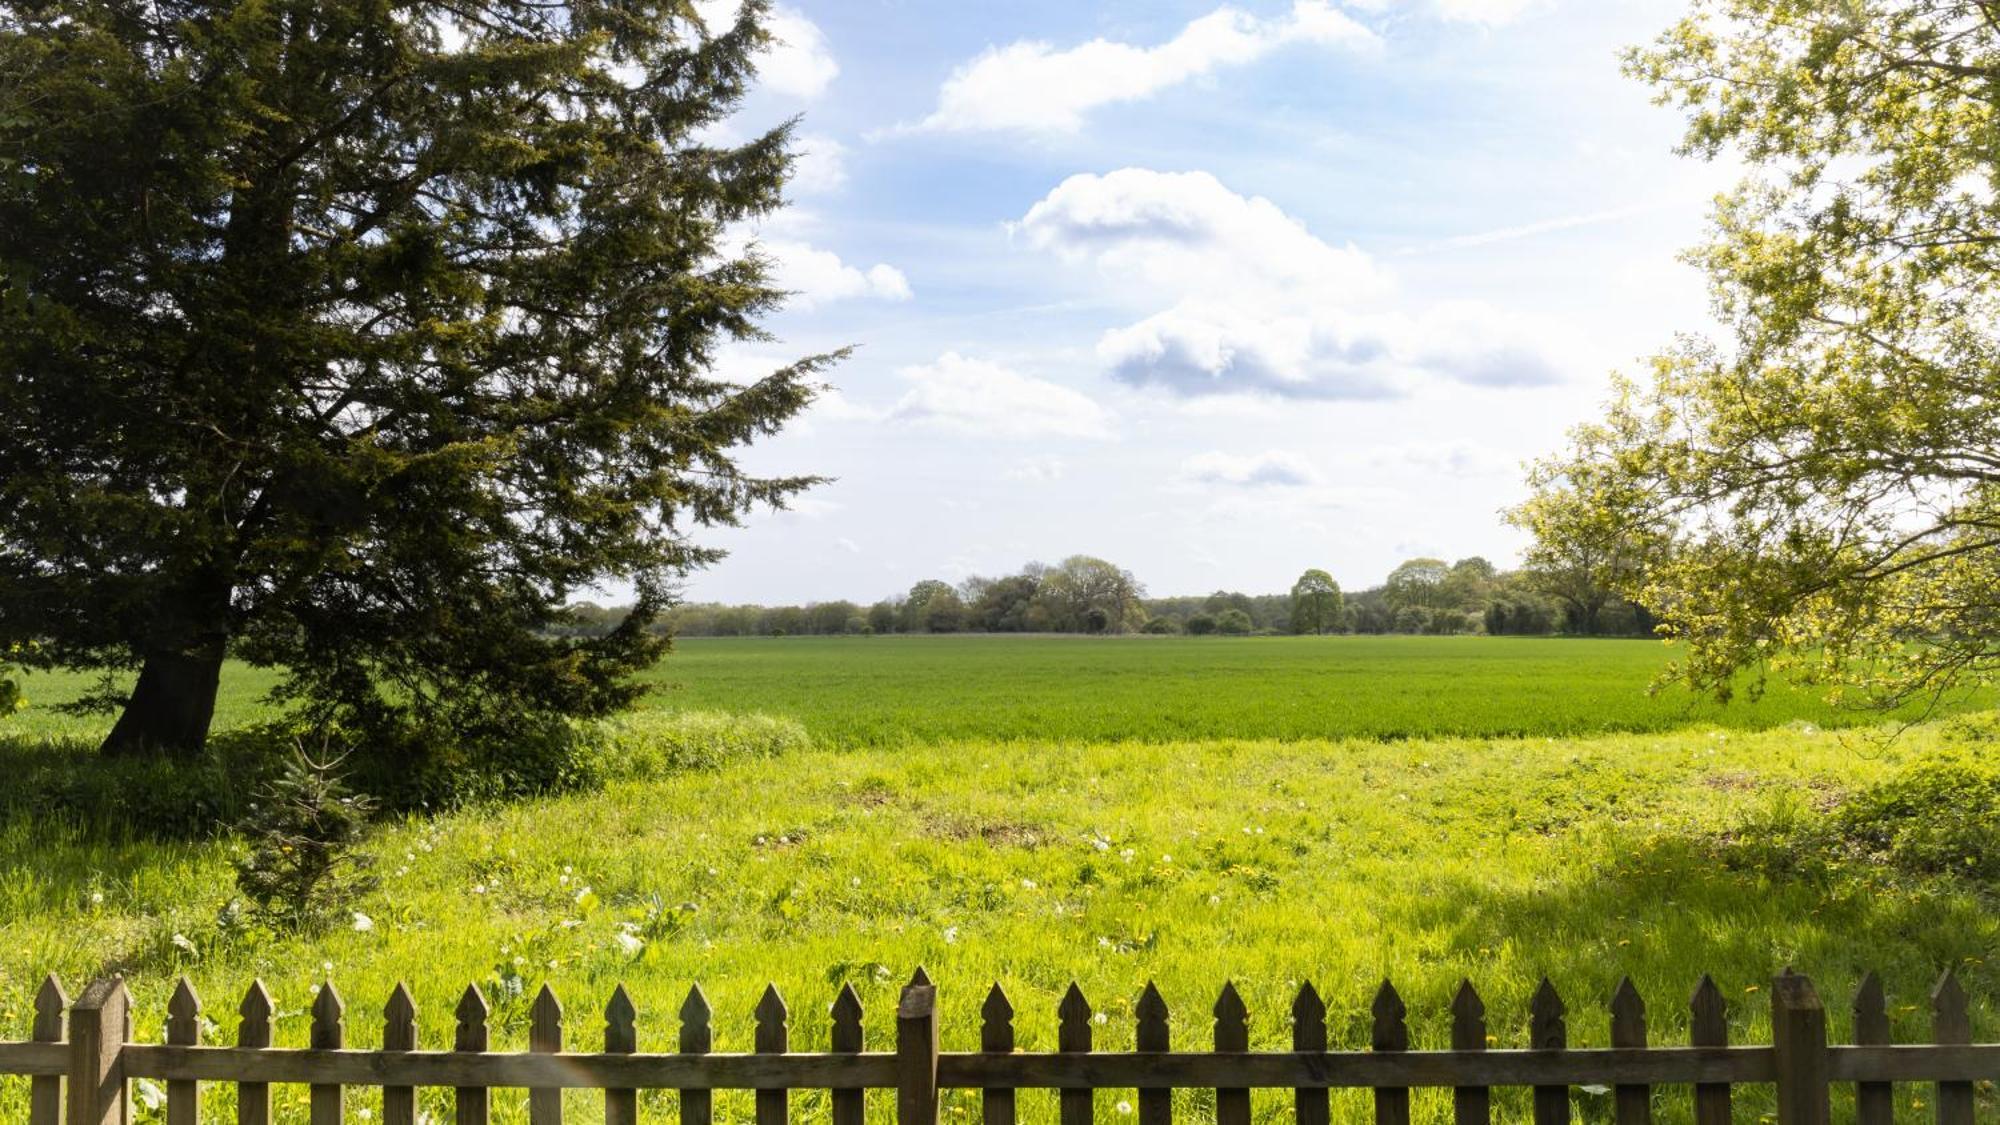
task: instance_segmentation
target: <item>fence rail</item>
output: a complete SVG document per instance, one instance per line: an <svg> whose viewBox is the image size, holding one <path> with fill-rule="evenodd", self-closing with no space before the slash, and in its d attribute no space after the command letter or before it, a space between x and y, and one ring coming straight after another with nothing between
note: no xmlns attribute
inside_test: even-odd
<svg viewBox="0 0 2000 1125"><path fill-rule="evenodd" d="M791 1052L788 1008L773 986L758 1003L753 1054L712 1053L711 1007L697 985L682 1004L676 1053L640 1053L636 1009L621 985L603 1012L601 1052L567 1049L563 1005L546 985L533 1003L527 1053L489 1051L487 1001L473 985L457 1004L453 1051L418 1050L415 1002L400 984L383 1009L383 1048L366 1051L345 1046L345 1004L330 982L317 993L307 1049L272 1047L273 999L257 981L241 1001L235 1045L203 1045L201 1002L184 979L169 1002L165 1044L133 1042L131 1002L121 979L95 981L72 1003L52 976L38 994L31 1042L0 1043L0 1074L30 1077L30 1125L124 1125L132 1120L129 1086L142 1077L165 1084L168 1125L196 1125L204 1082L236 1084L238 1125L269 1125L273 1084L306 1085L311 1125L342 1123L348 1087L380 1087L387 1125L415 1125L417 1087L451 1088L459 1125L485 1125L493 1088L526 1088L532 1125L561 1125L563 1089L603 1089L607 1125L636 1125L640 1089L678 1089L681 1125L710 1125L713 1089L755 1090L756 1125L787 1125L791 1090L829 1090L833 1125L863 1125L867 1089L895 1090L897 1125L937 1125L940 1089L982 1090L983 1125L1014 1125L1016 1089L1056 1089L1062 1125L1092 1125L1096 1089L1135 1089L1139 1125L1167 1125L1175 1089L1213 1089L1217 1125L1248 1125L1251 1089L1290 1089L1301 1125L1329 1125L1332 1088L1371 1088L1377 1125L1408 1123L1411 1088L1450 1088L1457 1125L1491 1122L1493 1087L1531 1087L1535 1125L1568 1122L1571 1086L1609 1086L1618 1125L1651 1122L1653 1086L1691 1085L1697 1125L1729 1123L1734 1085L1771 1084L1780 1125L1828 1125L1834 1084L1852 1083L1859 1125L1885 1125L1893 1119L1893 1083L1929 1083L1939 1125L1972 1125L1976 1082L2000 1080L2000 1044L1972 1044L1968 997L1949 971L1931 992L1932 1044L1892 1046L1883 987L1871 973L1853 998L1855 1045L1830 1045L1824 1008L1808 978L1786 971L1771 987L1771 1044L1728 1045L1725 1000L1706 976L1691 997L1689 1046L1649 1046L1644 1002L1627 979L1610 998L1611 1047L1570 1048L1562 999L1545 979L1529 1004L1529 1049L1487 1049L1486 1009L1468 981L1452 1001L1451 1050L1411 1051L1403 1001L1386 981L1375 998L1369 1051L1329 1050L1325 1005L1306 983L1291 1008L1293 1051L1249 1052L1246 1005L1229 984L1214 1005L1210 1050L1173 1050L1167 1004L1150 984L1135 1005L1137 1051L1097 1052L1091 1043L1095 1011L1073 983L1058 1008L1058 1051L1016 1053L1013 1006L997 984L985 998L980 1052L940 1051L936 988L920 968L896 1005L894 1051L865 1051L862 1004L850 985L831 1006L831 1051Z"/></svg>

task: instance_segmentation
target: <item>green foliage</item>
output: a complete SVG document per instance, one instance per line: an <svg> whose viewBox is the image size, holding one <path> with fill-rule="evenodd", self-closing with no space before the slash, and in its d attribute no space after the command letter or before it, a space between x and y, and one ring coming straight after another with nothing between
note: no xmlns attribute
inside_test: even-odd
<svg viewBox="0 0 2000 1125"><path fill-rule="evenodd" d="M1575 431L1569 450L1533 469L1534 499L1516 514L1551 558L1618 560L1606 576L1619 593L1644 605L1685 648L1677 678L1726 696L1746 669L1775 664L1830 685L1836 699L1879 707L1947 697L2000 671L2000 388L2000 197L1991 188L2000 176L2000 104L1992 97L2000 37L1990 6L1949 0L1858 0L1828 5L1779 0L1698 0L1691 15L1627 60L1628 70L1688 113L1687 151L1742 159L1749 173L1715 208L1713 238L1691 256L1707 272L1723 339L1685 338L1653 360L1644 379L1620 380L1603 421Z"/></svg>
<svg viewBox="0 0 2000 1125"><path fill-rule="evenodd" d="M248 918L280 932L312 932L325 928L377 885L372 858L357 852L374 806L368 798L350 793L340 781L337 758L313 759L299 746L272 780L263 786L239 830L248 849L235 863L236 885L249 901Z"/></svg>
<svg viewBox="0 0 2000 1125"><path fill-rule="evenodd" d="M677 576L716 557L691 536L814 483L747 473L734 452L803 410L831 356L808 357L743 386L709 374L719 347L753 337L784 295L755 251L733 249L727 233L779 206L790 159L790 125L723 146L711 126L731 118L752 81L768 7L752 0L729 26L704 27L685 3L545 4L508 0L396 5L310 0L170 6L142 19L105 0L0 5L0 596L0 645L35 639L37 665L143 670L108 749L198 751L223 653L290 670L283 696L381 747L418 747L458 768L488 754L465 744L613 711L634 698L629 674L654 663L664 642L645 628ZM564 603L606 578L630 582L642 596L624 628L576 637Z"/></svg>
<svg viewBox="0 0 2000 1125"><path fill-rule="evenodd" d="M1314 568L1303 573L1291 590L1292 610L1291 626L1293 632L1319 634L1333 630L1339 626L1343 602L1340 588L1328 572Z"/></svg>
<svg viewBox="0 0 2000 1125"><path fill-rule="evenodd" d="M1093 633L1124 633L1142 625L1146 614L1140 601L1145 589L1130 572L1099 558L1078 555L1069 557L1042 575L1034 600L1035 607L1043 611L1047 627L1058 631Z"/></svg>
<svg viewBox="0 0 2000 1125"><path fill-rule="evenodd" d="M1241 609L1232 608L1221 611L1214 619L1216 632L1228 636L1246 636L1253 630L1254 624L1249 615Z"/></svg>

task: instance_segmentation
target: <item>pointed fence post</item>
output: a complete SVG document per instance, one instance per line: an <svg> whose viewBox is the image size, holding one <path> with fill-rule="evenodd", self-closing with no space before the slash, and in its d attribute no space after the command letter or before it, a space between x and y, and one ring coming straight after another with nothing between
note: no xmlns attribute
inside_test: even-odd
<svg viewBox="0 0 2000 1125"><path fill-rule="evenodd" d="M699 984L692 985L679 1012L680 1021L679 1050L682 1054L706 1055L713 1049L712 1009ZM705 1088L683 1088L680 1092L680 1113L682 1125L711 1125L713 1110L713 1090Z"/></svg>
<svg viewBox="0 0 2000 1125"><path fill-rule="evenodd" d="M255 1050L269 1049L272 1045L272 1018L275 1004L261 978L253 981L239 1007L238 1047ZM272 1119L270 1087L261 1082L239 1082L237 1090L237 1125L269 1125Z"/></svg>
<svg viewBox="0 0 2000 1125"><path fill-rule="evenodd" d="M1788 969L1775 980L1772 990L1772 1023L1775 1064L1778 1125L1829 1125L1831 1115L1826 1018L1823 1006L1809 979Z"/></svg>
<svg viewBox="0 0 2000 1125"><path fill-rule="evenodd" d="M93 981L71 1007L69 1015L69 1043L70 1047L68 1125L127 1125L132 1119L128 1087L122 1062L122 1049L131 1037L130 999L121 977Z"/></svg>
<svg viewBox="0 0 2000 1125"><path fill-rule="evenodd" d="M489 1049L489 1004L476 984L469 984L463 994L455 1012L457 1023L454 1040L454 1050L458 1052L483 1053ZM487 1125L490 1117L490 1090L483 1086L463 1086L455 1088L456 1125Z"/></svg>
<svg viewBox="0 0 2000 1125"><path fill-rule="evenodd" d="M1216 1054L1241 1053L1248 1051L1247 1007L1232 981L1226 981L1214 1006L1213 1049ZM1216 1125L1250 1125L1249 1089L1232 1087L1216 1089Z"/></svg>
<svg viewBox="0 0 2000 1125"><path fill-rule="evenodd" d="M1950 968L1944 972L1931 993L1933 1042L1943 1045L1964 1045L1973 1042L1967 995ZM1973 1083L1954 1081L1936 1083L1936 1118L1938 1125L1973 1125L1975 1104Z"/></svg>
<svg viewBox="0 0 2000 1125"><path fill-rule="evenodd" d="M418 1045L417 1013L413 998L406 984L399 981L383 1009L383 1048L385 1052L403 1052L416 1050ZM381 1090L384 1125L416 1125L415 1089L407 1086L386 1086Z"/></svg>
<svg viewBox="0 0 2000 1125"><path fill-rule="evenodd" d="M757 1054L782 1054L788 1051L788 1009L775 985L769 984L754 1012L756 1021L754 1048ZM758 1089L755 1094L755 1125L788 1125L789 1092L784 1089Z"/></svg>
<svg viewBox="0 0 2000 1125"><path fill-rule="evenodd" d="M830 1049L834 1054L855 1054L864 1051L865 1035L863 1026L864 1006L850 983L845 983L830 1009L831 1022ZM865 1113L865 1090L858 1088L833 1089L830 1093L833 1125L862 1125Z"/></svg>
<svg viewBox="0 0 2000 1125"><path fill-rule="evenodd" d="M70 1002L55 974L48 974L37 994L34 1002L35 1016L31 1038L36 1043L61 1043L64 1037L64 1015ZM29 1125L62 1125L62 1075L37 1075L30 1080Z"/></svg>
<svg viewBox="0 0 2000 1125"><path fill-rule="evenodd" d="M1406 1007L1391 983L1384 979L1372 1004L1371 1049L1377 1052L1403 1052L1408 1050L1409 1040L1406 1022ZM1377 1087L1374 1092L1374 1119L1377 1125L1410 1125L1410 1100L1408 1087Z"/></svg>
<svg viewBox="0 0 2000 1125"><path fill-rule="evenodd" d="M632 1054L637 1052L636 1008L621 982L615 989L605 1009L604 1048L606 1054ZM605 1125L638 1125L637 1091L631 1088L610 1088L605 1091Z"/></svg>
<svg viewBox="0 0 2000 1125"><path fill-rule="evenodd" d="M1076 982L1072 981L1059 1007L1058 1053L1089 1053L1092 1049L1092 1010ZM1058 1094L1060 1125L1092 1125L1094 1118L1094 1098L1092 1089L1065 1087Z"/></svg>
<svg viewBox="0 0 2000 1125"><path fill-rule="evenodd" d="M1690 999L1690 1046L1705 1048L1723 1048L1728 1046L1727 1004L1719 988L1708 974L1704 974ZM1726 1083L1701 1083L1694 1087L1695 1125L1732 1125L1731 1087Z"/></svg>
<svg viewBox="0 0 2000 1125"><path fill-rule="evenodd" d="M1644 1049L1648 1039L1644 1002L1629 977L1622 978L1610 1001L1612 1047L1616 1049ZM1618 1084L1614 1092L1614 1109L1617 1125L1651 1125L1650 1088L1642 1084Z"/></svg>
<svg viewBox="0 0 2000 1125"><path fill-rule="evenodd" d="M1567 1049L1566 1008L1552 982L1544 975L1530 1002L1530 1046L1532 1050L1561 1052ZM1570 1113L1568 1086L1535 1086L1533 1090L1533 1120L1536 1125L1567 1125Z"/></svg>
<svg viewBox="0 0 2000 1125"><path fill-rule="evenodd" d="M1885 992L1878 975L1870 970L1857 989L1852 1005L1854 1036L1857 1045L1889 1045L1892 1039ZM1861 1082L1856 1085L1856 1125L1892 1125L1894 1115L1893 1084L1882 1082Z"/></svg>
<svg viewBox="0 0 2000 1125"><path fill-rule="evenodd" d="M1293 1028L1293 1050L1300 1054L1325 1054L1329 1046L1325 1004L1310 981L1302 983L1292 1006ZM1330 1094L1326 1087L1301 1087L1294 1089L1295 1117L1298 1125L1330 1125Z"/></svg>
<svg viewBox="0 0 2000 1125"><path fill-rule="evenodd" d="M1452 1003L1451 1047L1454 1051L1474 1052L1487 1050L1487 1029L1484 1004L1469 979L1463 979ZM1491 1117L1490 1092L1486 1086L1461 1086L1455 1088L1453 1094L1455 1125L1490 1125Z"/></svg>
<svg viewBox="0 0 2000 1125"><path fill-rule="evenodd" d="M1011 1054L1016 1046L1012 1020L1016 1012L997 980L990 990L981 1010L982 1016L981 1052L995 1054ZM1016 1098L1014 1089L994 1087L982 1090L982 1125L1016 1125Z"/></svg>
<svg viewBox="0 0 2000 1125"><path fill-rule="evenodd" d="M897 1125L937 1125L939 1117L938 1077L940 1045L936 1006L936 989L930 983L912 983L903 988L897 1010L896 1064L897 1078Z"/></svg>
<svg viewBox="0 0 2000 1125"><path fill-rule="evenodd" d="M1136 1032L1135 1049L1140 1052L1166 1052L1171 1050L1170 1015L1167 1005L1153 982L1149 981L1134 1006ZM1168 1125L1172 1116L1172 1090L1146 1087L1137 1091L1138 1125Z"/></svg>
<svg viewBox="0 0 2000 1125"><path fill-rule="evenodd" d="M344 1005L332 981L328 980L321 987L313 1005L309 1044L313 1050L338 1050L344 1048ZM344 1086L336 1084L311 1084L309 1119L312 1125L341 1125L344 1111Z"/></svg>
<svg viewBox="0 0 2000 1125"><path fill-rule="evenodd" d="M545 982L532 1005L529 1048L532 1054L559 1054L563 1048L563 1007L549 984ZM529 1091L529 1125L561 1125L563 1118L563 1090L559 1087L531 1087Z"/></svg>
<svg viewBox="0 0 2000 1125"><path fill-rule="evenodd" d="M178 982L168 1005L169 1018L166 1029L166 1040L171 1046L198 1046L201 1037L199 997L188 980L183 976ZM198 1125L200 1115L199 1100L199 1083L191 1080L172 1080L167 1083L167 1125Z"/></svg>

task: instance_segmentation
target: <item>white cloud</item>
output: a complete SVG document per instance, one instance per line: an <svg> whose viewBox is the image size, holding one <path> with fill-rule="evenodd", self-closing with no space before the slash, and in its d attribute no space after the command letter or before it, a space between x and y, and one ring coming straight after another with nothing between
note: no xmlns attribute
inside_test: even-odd
<svg viewBox="0 0 2000 1125"><path fill-rule="evenodd" d="M832 541L836 547L851 554L860 555L863 551L859 544L851 538L843 537L838 537Z"/></svg>
<svg viewBox="0 0 2000 1125"><path fill-rule="evenodd" d="M1395 397L1427 377L1492 387L1537 385L1560 381L1559 367L1547 354L1553 331L1532 329L1481 303L1441 303L1412 310L1395 305L1393 280L1368 254L1353 245L1330 245L1267 199L1237 195L1207 173L1168 173L1129 168L1102 175L1073 175L1032 207L1016 228L1029 244L1070 262L1092 265L1122 298L1136 294L1162 309L1101 336L1096 353L1112 376L1132 386L1157 386L1183 396L1256 393L1288 398L1353 399Z"/></svg>
<svg viewBox="0 0 2000 1125"><path fill-rule="evenodd" d="M759 248L772 261L775 285L793 293L790 304L809 309L830 301L855 298L871 298L898 301L911 299L912 291L905 276L893 266L879 263L864 270L846 263L835 253L798 240L770 239L759 243Z"/></svg>
<svg viewBox="0 0 2000 1125"><path fill-rule="evenodd" d="M1320 474L1311 463L1296 454L1280 451L1272 451L1250 456L1236 456L1217 451L1200 454L1185 461L1181 467L1180 478L1189 483L1255 488L1276 487L1304 487L1320 483Z"/></svg>
<svg viewBox="0 0 2000 1125"><path fill-rule="evenodd" d="M1005 471L1002 476L1006 479L1040 483L1049 483L1059 480L1064 476L1067 466L1063 459L1053 456L1029 457Z"/></svg>
<svg viewBox="0 0 2000 1125"><path fill-rule="evenodd" d="M1385 12L1398 9L1414 9L1447 22L1466 23L1494 27L1513 22L1532 9L1541 6L1542 0L1348 0L1349 6L1366 12Z"/></svg>
<svg viewBox="0 0 2000 1125"><path fill-rule="evenodd" d="M823 195L837 190L847 182L846 147L834 138L820 134L805 133L797 136L797 151L788 185L794 195Z"/></svg>
<svg viewBox="0 0 2000 1125"><path fill-rule="evenodd" d="M763 24L773 41L756 58L759 87L794 98L813 99L822 94L840 72L823 32L808 17L788 6L774 5ZM704 25L713 32L723 30L734 21L740 8L739 0L695 0L695 10Z"/></svg>
<svg viewBox="0 0 2000 1125"><path fill-rule="evenodd" d="M1023 41L990 49L955 70L941 87L937 108L912 129L935 131L1011 131L1058 134L1078 130L1087 111L1106 104L1137 100L1224 67L1246 65L1281 47L1297 43L1368 50L1380 45L1374 34L1324 0L1298 0L1287 16L1264 20L1225 6L1186 25L1172 40L1150 47L1098 39L1062 50L1042 41Z"/></svg>
<svg viewBox="0 0 2000 1125"><path fill-rule="evenodd" d="M1103 408L1082 393L1055 383L1021 374L1001 365L946 352L934 364L905 367L899 374L914 384L890 410L889 418L923 423L975 434L1012 438L1046 436L1098 438L1110 437L1109 420Z"/></svg>

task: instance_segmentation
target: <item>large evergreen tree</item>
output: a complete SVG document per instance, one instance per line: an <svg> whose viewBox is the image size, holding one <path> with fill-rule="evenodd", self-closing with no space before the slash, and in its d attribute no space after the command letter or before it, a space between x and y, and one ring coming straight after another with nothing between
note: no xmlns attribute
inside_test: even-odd
<svg viewBox="0 0 2000 1125"><path fill-rule="evenodd" d="M758 320L782 299L756 254L735 249L734 226L778 206L788 165L788 126L731 148L703 138L740 103L763 43L764 0L749 0L731 25L705 28L686 1L0 0L0 649L25 640L36 663L138 671L106 751L190 753L203 745L226 652L291 670L285 694L344 722L489 740L524 718L596 713L630 698L626 673L658 656L643 627L675 576L713 556L689 535L812 483L746 475L734 452L808 403L823 355L738 386L707 373L721 343L759 335ZM635 585L641 611L604 639L558 639L549 628L575 592L608 579Z"/></svg>

